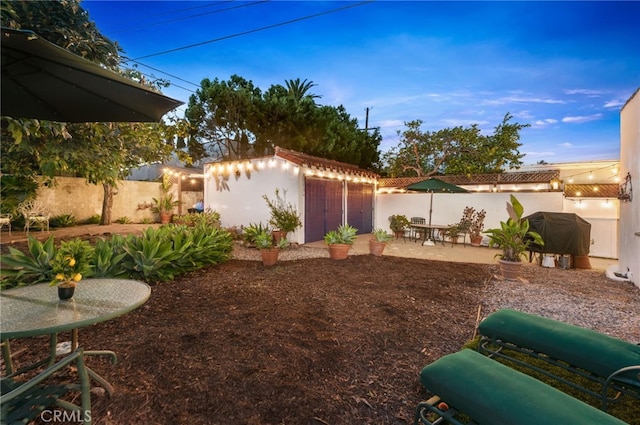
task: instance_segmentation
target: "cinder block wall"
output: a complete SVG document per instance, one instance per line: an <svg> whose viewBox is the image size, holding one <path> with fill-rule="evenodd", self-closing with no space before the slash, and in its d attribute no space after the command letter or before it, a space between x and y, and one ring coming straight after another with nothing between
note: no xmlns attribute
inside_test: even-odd
<svg viewBox="0 0 640 425"><path fill-rule="evenodd" d="M50 212L52 216L64 214L72 214L78 220L86 219L94 215L101 215L104 195L103 185L87 184L83 178L63 177L57 177L55 186L40 189L38 199ZM133 181L120 181L114 193L112 212L112 220L114 221L122 217L127 217L133 222L141 222L145 220L156 220L155 216L151 211L150 207L153 203L153 198L159 197L161 193L159 182ZM177 199L177 194L173 196Z"/></svg>

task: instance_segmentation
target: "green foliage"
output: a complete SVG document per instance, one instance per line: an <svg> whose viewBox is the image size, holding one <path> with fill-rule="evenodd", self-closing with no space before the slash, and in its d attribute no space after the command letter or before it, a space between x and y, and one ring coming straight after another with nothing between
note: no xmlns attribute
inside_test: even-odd
<svg viewBox="0 0 640 425"><path fill-rule="evenodd" d="M342 244L353 245L356 239L357 229L347 224L339 226L336 230L330 231L326 233L324 237L325 243L329 245L336 244Z"/></svg>
<svg viewBox="0 0 640 425"><path fill-rule="evenodd" d="M142 224L151 224L155 222L150 218L148 217L144 217L141 221Z"/></svg>
<svg viewBox="0 0 640 425"><path fill-rule="evenodd" d="M390 225L391 230L395 232L395 233L402 232L410 227L410 222L408 218L404 215L393 215L389 217Z"/></svg>
<svg viewBox="0 0 640 425"><path fill-rule="evenodd" d="M98 278L104 278L108 277L121 278L127 276L127 270L122 267L121 263L127 254L123 248L125 240L123 236L116 234L108 239L97 239L94 247L92 265L93 263L93 272L92 276Z"/></svg>
<svg viewBox="0 0 640 425"><path fill-rule="evenodd" d="M131 219L126 216L123 216L115 220L116 223L123 224L128 224L132 223Z"/></svg>
<svg viewBox="0 0 640 425"><path fill-rule="evenodd" d="M296 206L291 203L287 203L284 198L280 196L279 189L275 189L275 200L270 200L265 194L263 196L269 208L271 215L269 222L276 229L286 233L292 232L302 225L301 219L296 207Z"/></svg>
<svg viewBox="0 0 640 425"><path fill-rule="evenodd" d="M205 211L201 213L190 214L191 221L195 226L202 225L209 227L217 228L221 228L220 214L215 211Z"/></svg>
<svg viewBox="0 0 640 425"><path fill-rule="evenodd" d="M164 226L157 229L151 228L146 229L141 236L130 235L124 240L123 249L128 255L122 260L122 265L129 273L130 277L152 282L173 280L178 275L199 269L205 266L216 264L229 259L232 251L232 239L228 232L220 229L207 227L204 224L192 227L180 226Z"/></svg>
<svg viewBox="0 0 640 425"><path fill-rule="evenodd" d="M161 196L157 198L153 198L154 206L152 206L151 211L158 214L169 213L173 211L174 207L178 206L180 202L174 199L174 195L170 192L172 184L167 176L163 175L162 182L161 180L160 187L162 192Z"/></svg>
<svg viewBox="0 0 640 425"><path fill-rule="evenodd" d="M72 227L77 225L78 223L77 219L71 214L64 214L51 217L49 223L50 227L55 228L68 227Z"/></svg>
<svg viewBox="0 0 640 425"><path fill-rule="evenodd" d="M10 253L0 256L0 263L2 267L0 271L3 278L1 285L2 289L30 284L45 282L50 282L53 278L53 273L51 263L56 254L57 250L54 244L53 236L51 236L43 243L29 235L28 240L28 251L24 253L17 249L12 247L8 247Z"/></svg>
<svg viewBox="0 0 640 425"><path fill-rule="evenodd" d="M270 233L271 229L267 226L265 226L261 223L251 223L243 229L242 237L244 241L247 245L251 246L255 245L257 236L262 233Z"/></svg>
<svg viewBox="0 0 640 425"><path fill-rule="evenodd" d="M393 238L394 237L385 230L381 228L379 228L374 230L373 235L375 239L379 242L390 242Z"/></svg>
<svg viewBox="0 0 640 425"><path fill-rule="evenodd" d="M82 224L100 224L101 218L102 217L98 214L96 214L84 220L82 220Z"/></svg>
<svg viewBox="0 0 640 425"><path fill-rule="evenodd" d="M50 261L51 269L54 278L50 282L51 286L64 282L72 280L79 281L84 277L90 277L92 269L91 263L93 259L93 247L86 241L76 238L71 240L61 242L61 243L55 255Z"/></svg>
<svg viewBox="0 0 640 425"><path fill-rule="evenodd" d="M225 230L200 223L193 227L179 226L163 226L157 229L150 227L139 236L135 235L121 236L116 234L109 239L98 239L92 248L88 242L77 239L61 243L60 248L56 248L51 237L43 244L33 237L29 237L28 254L9 246L9 254L0 256L3 279L1 283L2 289L29 284L53 281L57 272L63 272L74 277L78 272L84 277L124 277L154 282L171 280L180 275L229 260L232 254L233 242L231 234ZM75 264L69 264L68 258L76 259Z"/></svg>
<svg viewBox="0 0 640 425"><path fill-rule="evenodd" d="M490 245L496 246L502 250L502 254L497 254L502 260L516 262L521 262L521 258L531 243L535 243L539 245L544 245L541 235L534 231L529 231L529 221L522 219L524 208L514 195L511 195L511 203L507 203L507 210L509 213L509 217L506 222L500 222L500 228L490 229L486 231L490 239Z"/></svg>
<svg viewBox="0 0 640 425"><path fill-rule="evenodd" d="M519 168L522 164L521 160L524 155L519 153L519 131L530 126L517 123L509 123L512 117L508 112L495 130L493 135L483 136L477 123L465 128L461 126L430 132L421 130L422 120L416 120L405 123L406 129L399 134L401 138L399 143L384 155L384 160L388 165L387 174L393 177L408 176L427 176L435 174L465 174L500 173L509 168Z"/></svg>
<svg viewBox="0 0 640 425"><path fill-rule="evenodd" d="M278 248L282 249L288 247L289 243L286 238L280 238L276 244L275 240L271 232L264 231L257 234L255 238L255 244L258 249L265 249Z"/></svg>

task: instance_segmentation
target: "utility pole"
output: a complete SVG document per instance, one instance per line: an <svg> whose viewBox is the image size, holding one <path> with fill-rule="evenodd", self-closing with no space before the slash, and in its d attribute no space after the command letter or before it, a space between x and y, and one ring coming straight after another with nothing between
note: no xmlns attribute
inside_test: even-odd
<svg viewBox="0 0 640 425"><path fill-rule="evenodd" d="M368 107L364 110L366 111L365 122L365 126L364 131L367 132L370 130L375 130L379 129L379 127L369 128L369 112L371 108Z"/></svg>

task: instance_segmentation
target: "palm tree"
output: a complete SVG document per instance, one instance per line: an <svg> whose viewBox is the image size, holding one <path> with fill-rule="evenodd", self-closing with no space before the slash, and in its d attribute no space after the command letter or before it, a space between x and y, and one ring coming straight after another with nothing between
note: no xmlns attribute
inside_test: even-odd
<svg viewBox="0 0 640 425"><path fill-rule="evenodd" d="M306 79L302 81L298 78L294 80L289 80L285 81L286 86L289 96L293 97L297 102L301 102L304 99L309 99L313 101L313 99L320 98L321 96L313 94L306 94L312 87L318 85Z"/></svg>

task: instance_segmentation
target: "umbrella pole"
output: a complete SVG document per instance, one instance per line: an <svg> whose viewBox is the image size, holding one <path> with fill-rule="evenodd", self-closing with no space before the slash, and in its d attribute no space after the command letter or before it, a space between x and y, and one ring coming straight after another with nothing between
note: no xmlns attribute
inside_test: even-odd
<svg viewBox="0 0 640 425"><path fill-rule="evenodd" d="M433 191L431 191L430 193L430 197L429 218L429 227L427 230L429 233L429 238L423 242L423 246L431 246L435 245L434 241L432 240L433 234L433 229L430 228L432 219L432 213L433 195Z"/></svg>

